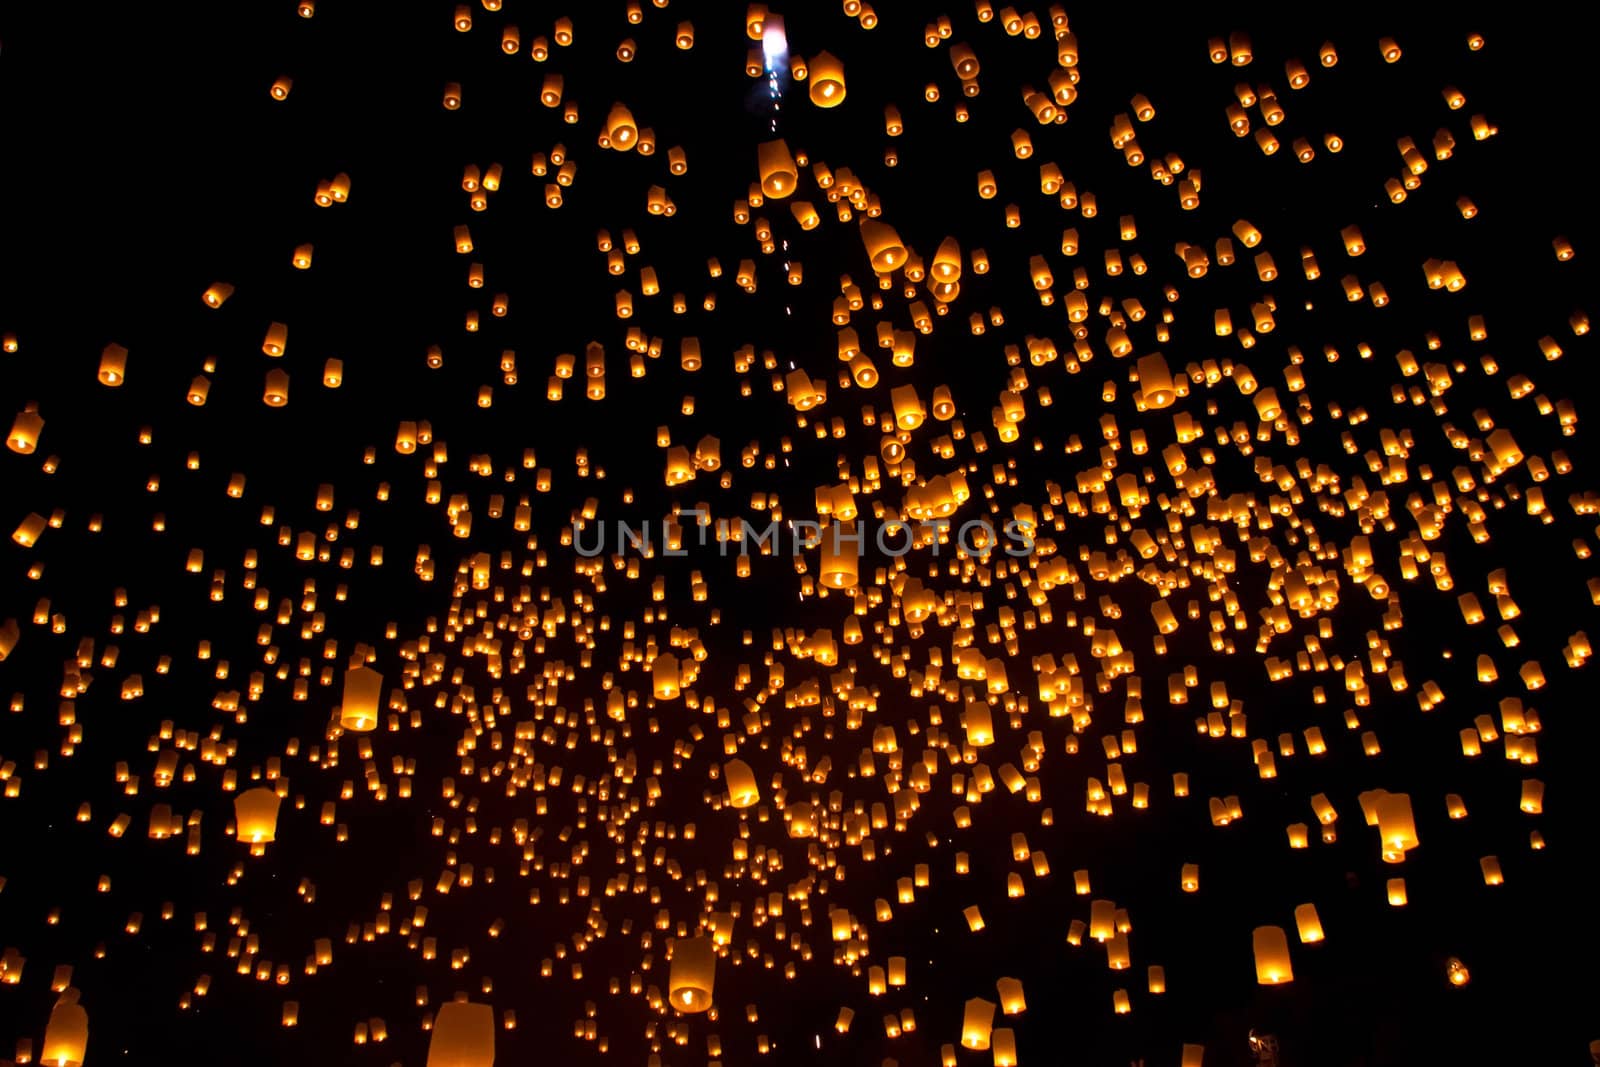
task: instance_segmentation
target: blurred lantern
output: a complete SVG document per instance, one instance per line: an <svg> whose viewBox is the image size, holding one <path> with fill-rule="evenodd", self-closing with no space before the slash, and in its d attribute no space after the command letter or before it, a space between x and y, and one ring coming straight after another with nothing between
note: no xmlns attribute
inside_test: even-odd
<svg viewBox="0 0 1600 1067"><path fill-rule="evenodd" d="M434 1019L429 1045L426 1067L492 1067L495 1057L494 1011L490 1005L459 1000L454 1000L441 1005Z"/></svg>

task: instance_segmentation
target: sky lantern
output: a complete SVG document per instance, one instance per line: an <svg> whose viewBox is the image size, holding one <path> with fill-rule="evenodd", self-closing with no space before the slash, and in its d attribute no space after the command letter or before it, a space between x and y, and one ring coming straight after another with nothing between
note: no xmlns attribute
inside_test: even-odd
<svg viewBox="0 0 1600 1067"><path fill-rule="evenodd" d="M434 1018L429 1043L426 1067L492 1067L495 1059L495 1039L494 1010L490 1005L459 999L441 1004Z"/></svg>
<svg viewBox="0 0 1600 1067"><path fill-rule="evenodd" d="M753 771L743 760L734 759L726 762L723 766L723 776L727 786L730 804L734 807L741 809L753 806L760 799L760 791Z"/></svg>
<svg viewBox="0 0 1600 1067"><path fill-rule="evenodd" d="M838 58L825 50L812 57L807 66L806 79L809 83L809 95L812 103L821 108L833 108L842 103L846 96L844 66Z"/></svg>
<svg viewBox="0 0 1600 1067"><path fill-rule="evenodd" d="M263 786L241 792L235 799L236 834L240 841L253 845L272 843L275 839L280 799L274 790Z"/></svg>
<svg viewBox="0 0 1600 1067"><path fill-rule="evenodd" d="M343 694L340 706L340 723L343 728L355 732L365 732L375 729L382 697L383 675L363 664L347 668L345 672Z"/></svg>
<svg viewBox="0 0 1600 1067"><path fill-rule="evenodd" d="M0 334L14 595L0 604L0 818L17 839L90 857L0 945L0 985L52 990L13 1026L18 1062L82 1063L88 1034L77 986L97 1004L96 1043L141 1059L188 1048L187 1019L211 1018L248 1059L354 1046L356 1058L459 1067L503 1061L916 1062L1012 1064L1143 1057L1204 1067L1198 1036L1265 1055L1277 1041L1246 1008L1290 981L1316 1001L1374 953L1445 985L1522 983L1549 970L1549 938L1478 946L1529 900L1560 902L1544 852L1576 847L1561 754L1581 750L1599 506L1578 392L1594 339L1573 208L1553 185L1508 213L1491 193L1553 139L1550 114L1506 112L1532 131L1488 152L1510 80L1570 66L1566 38L1500 49L1444 11L1407 64L1381 12L1334 11L1327 33L1383 82L1383 116L1323 107L1343 82L1333 41L1288 40L1279 14L1217 26L1186 14L1083 36L1064 4L909 12L842 0L843 20L799 9L792 30L767 1L669 18L667 0L622 0L625 27L485 0L417 21L405 65L375 66L393 11L352 35L301 2L292 44L241 6L212 28L261 80L212 86L208 107L239 126L160 213L127 210L109 231L80 196L69 243L24 207ZM1467 1028L1421 997L1405 1029L1445 1060L1571 1059L1570 1025ZM1379 997L1323 1030L1273 1012L1287 1047L1321 1041L1331 1059L1394 1056ZM112 50L63 51L53 76L132 84L162 25L124 19ZM1112 972L1065 1024L1025 998L1026 973ZM94 171L41 132L78 121L49 98L15 131L15 154ZM1481 923L1459 922L1427 871L1481 885ZM1194 953L1249 929L1256 977ZM1390 921L1322 924L1351 889ZM1252 876L1252 920L1206 901ZM340 135L349 125L401 129L401 152ZM380 997L351 978L377 966L398 985ZM179 55L177 81L210 77Z"/></svg>
<svg viewBox="0 0 1600 1067"><path fill-rule="evenodd" d="M1264 985L1275 985L1293 981L1294 977L1290 961L1287 937L1282 927L1269 925L1255 928L1252 935L1252 943L1255 960L1257 983Z"/></svg>
<svg viewBox="0 0 1600 1067"><path fill-rule="evenodd" d="M689 938L679 938L671 946L669 998L674 1010L688 1014L706 1012L711 1006L716 963L715 948L710 938L703 935Z"/></svg>
<svg viewBox="0 0 1600 1067"><path fill-rule="evenodd" d="M62 992L50 1014L40 1055L40 1063L46 1067L82 1067L85 1061L89 1035L88 1014L78 1000L77 989L69 988Z"/></svg>

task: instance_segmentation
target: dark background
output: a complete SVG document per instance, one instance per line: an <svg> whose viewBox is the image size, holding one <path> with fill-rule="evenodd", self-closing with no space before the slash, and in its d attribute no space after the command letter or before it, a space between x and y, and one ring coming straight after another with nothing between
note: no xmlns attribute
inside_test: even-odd
<svg viewBox="0 0 1600 1067"><path fill-rule="evenodd" d="M851 423L850 455L877 451L834 378L833 277L872 281L853 226L800 233L783 203L760 209L807 266L797 290L731 218L772 115L763 84L743 76L742 5L677 3L628 28L620 4L576 13L578 42L551 57L583 119L569 127L536 99L543 71L526 53L553 13L474 9L474 32L453 32L450 5L323 3L308 21L288 2L180 8L38 5L0 15L2 329L22 340L0 371L11 409L37 399L48 422L35 457L3 456L7 520L65 509L36 550L2 549L0 614L24 623L0 686L24 701L0 726L0 760L16 760L23 794L0 804L0 939L29 958L22 985L0 987L0 1042L42 1035L53 965L71 962L91 1020L90 1063L423 1063L418 984L438 1003L460 988L518 1013L519 1030L499 1035L502 1062L589 1062L570 1025L594 1000L614 1058L643 1063L647 1008L605 984L639 967L638 935L656 912L639 898L605 900L611 932L583 955L584 981L538 978L538 962L584 925L587 901L559 906L547 872L516 878L516 851L468 836L455 851L497 881L426 900L440 947L471 946L468 971L422 963L397 934L347 947L344 932L419 878L431 885L445 860L430 820L463 821L439 800L464 724L425 699L422 729L372 735L386 781L392 753L417 759L415 799L372 803L350 738L332 772L286 760L292 790L268 856L225 884L243 850L222 835L232 804L205 764L195 784L154 789L146 743L161 721L238 740L241 777L296 738L317 745L337 690L294 704L277 681L240 725L209 704L262 667L240 558L257 546L274 606L314 576L329 630L302 647L296 622L275 628L285 662L382 638L388 621L409 640L450 610L448 577L466 549L422 498L421 459L392 452L396 421L426 417L450 447L444 492L468 492L478 515L470 548L528 556L524 538L481 513L488 494L533 492L463 470L476 453L509 467L528 446L554 471L555 491L534 501L552 568L527 581L565 596L570 564L555 538L585 496L634 520L707 498L725 515L767 490L804 518L840 447L797 430L760 373L742 400L728 353L750 342L831 381L828 409ZM1593 616L1570 540L1593 532L1565 501L1588 487L1588 448L1503 390L1512 372L1585 409L1589 344L1565 325L1590 296L1585 53L1577 28L1528 6L1479 20L1293 8L1170 16L1164 9L1068 9L1084 56L1082 94L1065 126L1040 129L1020 106L1019 82L1044 87L1051 49L950 11L984 66L968 124L949 121L959 91L945 50L923 47L921 6L883 3L871 34L828 5L786 12L792 48L844 58L850 98L824 113L787 85L779 131L792 146L865 179L904 238L928 258L946 233L992 259L904 372L878 360L886 384L950 382L973 431L1004 384L1002 345L1038 332L1069 348L1060 308L1039 308L1025 276L1028 255L1044 252L1067 290L1059 229L1078 226L1094 288L1158 311L1166 281L1180 286L1169 362L1232 356L1268 383L1297 343L1318 415L1297 448L1263 447L1281 463L1303 454L1374 483L1326 407L1365 405L1373 420L1351 431L1365 451L1384 425L1409 427L1438 478L1460 461L1425 408L1389 404L1394 352L1438 329L1446 357L1470 364L1446 399L1458 427L1486 407L1531 456L1566 448L1575 471L1545 486L1558 522L1546 528L1509 503L1479 547L1454 515L1443 540L1457 590L1399 581L1395 535L1375 535L1382 572L1402 590L1406 628L1386 634L1415 688L1434 677L1450 699L1424 716L1410 694L1380 694L1361 717L1385 748L1363 758L1331 675L1266 687L1249 627L1224 659L1187 623L1163 663L1148 651L1148 588L1089 586L1116 598L1146 679L1146 718L1128 776L1151 783L1151 810L1095 820L1079 804L1121 696L1103 697L1079 755L1062 755L1066 724L1035 710L985 758L997 765L1039 728L1049 750L1041 776L1056 822L1000 790L974 809L975 829L952 839L948 788L929 793L906 841L891 838L873 866L840 848L851 875L827 895L864 918L915 861L934 865L935 888L871 931L873 961L906 954L912 983L881 999L829 962L823 934L795 983L780 979L790 952L750 925L753 900L804 875L805 852L769 823L753 835L787 860L766 887L719 881L778 970L720 969L720 1021L689 1020L690 1044L661 1050L666 1063L700 1063L706 1032L721 1034L725 1063L756 1062L755 1033L773 1038L772 1062L929 1063L958 1035L961 1004L1006 974L1023 979L1030 1009L1012 1020L1024 1063L1174 1063L1181 1041L1205 1042L1208 1064L1246 1063L1250 1027L1277 1034L1286 1064L1580 1063L1594 1029L1592 700L1557 650ZM730 703L733 664L757 660L772 627L839 624L838 602L798 604L789 561L763 561L740 583L728 559L668 561L670 623L697 626L713 651L698 688ZM1060 454L1070 433L1096 447L1105 353L1080 376L1028 367L1057 403L1030 407L1021 445L975 458L1015 457L1020 485L996 500L1034 502L1094 459ZM1281 760L1277 780L1256 779L1246 741L1207 742L1158 697L1162 678L1188 661L1244 699L1254 738L1321 725L1330 754ZM1539 767L1460 758L1456 732L1512 692L1522 651L1545 664ZM651 816L700 829L670 855L716 880L738 821L701 801L721 730L708 732ZM663 422L681 444L715 432L730 467L745 441L794 437L789 462L667 492L652 445ZM1139 141L1204 169L1203 206L1192 214L1110 148L1104 130L1135 91L1159 109ZM1133 970L1109 973L1098 948L1065 946L1075 868L1132 914ZM1242 215L1260 227L1284 277L1263 287L1246 263L1187 282L1170 251L1176 240L1211 242ZM1329 940L1293 948L1296 982L1280 989L1254 986L1248 933L1315 900ZM233 907L295 976L287 990L233 975L231 959L200 954L191 913L204 909L221 942ZM1381 864L1354 795L1375 786L1411 793L1423 846L1399 869ZM1522 611L1516 652L1463 625L1453 598L1504 565ZM1276 85L1289 115L1272 158L1227 132L1222 110L1243 78ZM60 757L59 671L85 633L122 651L76 704L86 741ZM355 569L298 564L273 538L278 524L319 531L359 507ZM608 400L544 400L553 354L607 344ZM1446 123L1458 148L1400 208L1382 201L1405 133L1423 148ZM1278 329L1248 354L1211 334L1212 307L1243 313L1267 289L1279 298ZM634 287L640 326L668 341L645 381L630 381L611 298ZM661 146L649 160L596 149L594 135L613 98L627 101ZM1346 578L1328 651L1361 658L1381 610ZM290 405L262 406L260 336L270 320L289 322ZM142 836L154 802L205 812L202 855ZM1282 835L1321 791L1340 809L1338 844L1289 853ZM1107 280L1097 266L1122 214L1136 214L1149 275ZM560 140L579 163L564 207L548 211L527 160ZM1012 829L1049 854L1053 875L1004 901ZM1037 195L1036 164L1052 159L1101 209L1088 221ZM865 737L809 735L849 800L888 798L844 775ZM674 704L629 742L646 767L686 735L692 715ZM866 659L856 655L900 735L927 707ZM114 587L162 616L149 636L106 637ZM637 231L644 251L614 280L593 243L596 228ZM1248 28L1258 59L1243 72L1208 63L1206 38ZM506 176L486 213L469 212L459 173L498 160ZM478 790L480 827L534 817L528 794L507 801L498 782ZM553 794L540 854L564 861L572 794ZM93 382L99 350L113 340L130 348L128 384L112 391ZM1391 306L1345 305L1336 280L1349 270L1387 285ZM1461 295L1426 291L1420 263L1454 258L1470 279ZM315 815L347 777L357 783L340 846ZM1218 488L1265 495L1244 457L1218 449ZM620 624L648 597L616 575L601 608ZM588 742L543 760L598 778L606 753ZM1187 411L1217 399L1221 425L1252 417L1246 397L1196 389ZM882 166L884 102L906 117L897 169ZM1024 637L1024 653L1087 651L1064 627ZM699 335L708 365L694 379L676 369L677 336ZM1212 830L1206 797L1240 794L1244 822ZM308 980L298 970L315 937L335 939L335 964ZM194 409L183 395L206 356L218 360L208 405ZM706 572L722 625L685 597L689 569ZM315 208L316 181L350 173L350 203ZM1518 781L1544 779L1547 817L1517 812ZM603 884L611 850L590 808L591 877ZM914 1006L917 1033L884 1041L880 1014ZM1243 566L1234 583L1249 612L1261 605L1264 572ZM234 666L223 684L193 660L202 637ZM1002 305L1007 328L969 337L966 314ZM1503 683L1481 690L1469 674L1478 650L1495 655ZM28 622L44 595L71 625L60 637ZM418 543L432 545L440 580L419 584L409 570ZM1295 55L1312 69L1309 90L1288 91L1281 62ZM387 1043L353 1047L356 1021L385 1018ZM672 220L643 213L653 182L679 205ZM1348 261L1337 232L1353 221L1372 250ZM1015 161L1006 140L1016 125L1033 134L1035 159ZM220 313L197 299L215 279L238 286ZM1002 185L995 201L977 200L972 175L990 166ZM1499 854L1508 883L1483 887L1476 860ZM1412 905L1389 909L1382 880L1405 875ZM1098 517L1056 538L1102 548ZM762 272L753 297L731 285L743 257ZM599 689L583 671L562 692L569 709ZM638 298L638 265L655 265L664 294ZM521 24L523 52L499 55L498 26ZM1501 135L1472 143L1465 117L1482 111ZM342 389L316 384L328 355L345 360ZM127 798L111 770L122 759L146 782ZM177 999L204 971L213 991L182 1012ZM1345 542L1354 522L1316 516L1323 539ZM666 147L687 149L689 175L665 178ZM609 477L579 479L572 458L580 445ZM1181 863L1201 864L1202 892L1178 892ZM1168 994L1143 993L1148 963L1166 966ZM665 883L675 919L694 914L681 883ZM967 934L959 909L981 903L989 929ZM1299 276L1299 246L1316 249L1323 279ZM1472 968L1466 989L1444 983L1447 956ZM143 673L142 701L115 699L128 672ZM1485 314L1490 343L1468 344L1465 318ZM695 20L694 51L671 47L679 19ZM500 383L503 348L516 349L521 382ZM1289 158L1297 134L1319 145L1309 167ZM1471 818L1447 821L1444 792L1464 795ZM283 998L300 1001L299 1030L277 1026ZM438 106L445 81L464 85L459 113ZM228 569L226 601L206 599L212 569ZM471 225L475 255L453 254L456 224ZM1406 52L1385 66L1374 42L1390 33ZM840 1003L858 1012L847 1038L830 1029ZM317 246L310 272L288 266L300 242ZM1568 355L1547 365L1535 342L1548 333ZM486 264L485 289L464 286L467 259ZM1324 38L1340 47L1334 71L1314 66ZM322 482L337 486L334 512L312 510ZM1558 232L1580 250L1569 265L1550 254ZM597 671L615 669L615 633L596 652ZM1173 770L1192 775L1188 801L1169 796ZM249 476L243 502L222 492L233 470ZM296 78L288 102L267 97L280 73ZM206 548L205 574L182 572L192 546ZM612 55L624 35L642 49L630 66ZM1111 1015L1113 989L1129 989L1133 1013ZM120 842L104 828L122 810L134 823ZM764 782L779 765L771 750L751 758ZM972 874L950 876L954 850L971 852ZM1022 205L1022 229L1001 228L1006 202ZM1482 213L1466 224L1453 204L1465 192ZM1463 112L1443 107L1446 83L1467 94ZM487 300L504 291L513 313L490 319ZM663 305L681 289L692 310L679 320ZM1499 358L1497 379L1475 372L1481 351ZM488 691L479 660L464 660L468 683ZM461 331L466 308L483 310L483 332ZM1346 138L1337 157L1320 148L1327 128ZM566 639L539 660L578 658ZM1416 483L1389 489L1396 513Z"/></svg>

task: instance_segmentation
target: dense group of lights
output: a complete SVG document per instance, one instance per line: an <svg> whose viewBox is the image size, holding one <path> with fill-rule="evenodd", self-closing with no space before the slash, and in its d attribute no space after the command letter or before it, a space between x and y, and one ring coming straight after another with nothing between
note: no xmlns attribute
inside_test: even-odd
<svg viewBox="0 0 1600 1067"><path fill-rule="evenodd" d="M108 340L92 373L74 363L13 415L4 468L44 473L15 497L1 629L0 818L82 830L84 847L140 857L210 906L91 932L97 958L162 926L164 952L193 955L193 985L171 994L177 1020L250 984L279 987L278 1028L329 1020L354 1043L325 1062L381 1063L401 1032L427 1034L432 1067L487 1067L556 1040L630 1064L794 1062L768 1031L775 1016L812 1011L794 1031L884 1041L888 1062L921 1031L944 1065L1064 1062L1020 1022L1048 1007L1006 966L937 974L959 1011L926 1009L934 937L1031 939L1037 952L1098 961L1073 1010L1073 1026L1097 1027L1207 984L1287 986L1334 941L1365 937L1267 880L1231 938L1255 966L1176 958L1114 866L1079 862L1081 836L1156 840L1178 910L1209 892L1199 842L1248 833L1262 865L1338 848L1390 908L1422 912L1435 903L1406 874L1431 863L1429 890L1518 879L1545 845L1541 699L1592 656L1579 611L1600 601L1583 527L1600 508L1570 453L1578 409L1535 380L1588 343L1589 321L1498 318L1475 301L1477 202L1454 198L1452 248L1415 247L1395 222L1500 132L1456 87L1405 82L1403 41L1348 39L1262 56L1242 29L1193 43L1195 93L1216 95L1214 129L1173 131L1153 96L1109 99L1094 88L1095 52L1137 62L1121 43L1078 37L1068 13L973 4L914 26L864 4L695 8L694 20L743 20L747 55L710 55L669 0L563 15L486 0L439 26L484 41L480 63L519 64L549 120L518 160L460 162L459 222L430 238L464 283L440 294L465 339L417 342L416 361L494 360L493 383L365 412L371 442L298 477L297 499L261 498L252 468L217 473L188 416L230 394L293 416L304 389L358 394L371 364L309 348L265 294L219 279L173 315L216 316L253 351L184 365L134 338ZM1354 52L1389 68L1422 122L1370 176L1371 219L1254 217L1248 189L1214 187L1207 159L1250 143L1264 166L1321 167L1369 133L1307 124L1296 102L1338 85ZM763 86L766 138L743 147L744 174L697 171L696 140L724 135L640 100L571 94L586 37L623 65L660 53ZM500 287L525 249L491 236L508 201L600 220L589 247L560 250L576 285L615 293L581 353L495 346L529 294ZM88 921L76 903L0 927L0 987L49 984L48 1016L10 1019L17 1065L112 1062L92 959L51 958L46 927ZM181 465L150 464L146 507L115 514L49 488L88 446L52 435L53 404L160 378L164 403L129 412L141 450L180 440ZM954 212L991 233L983 246L896 202L902 147L971 120L984 103L991 158L953 160ZM360 913L329 913L313 877L280 857L293 841L337 854L377 818L427 827L429 849L337 874L365 894ZM1495 555L1511 538L1574 554L1560 642L1526 640L1518 559ZM862 33L948 56L943 77L871 100L829 39ZM399 944L415 994L406 1017L380 1016L339 978L343 961ZM507 407L536 412L512 454L456 447L434 428ZM606 468L585 437L647 378L660 424L610 426L631 458ZM881 141L799 144L785 106L819 109L807 129L882 110ZM702 248L683 189L709 182L744 243ZM306 212L360 212L367 174L308 176ZM1485 974L1465 930L1433 938L1441 986ZM259 536L240 544L167 502L177 494L259 520ZM719 391L769 432L730 449L698 398ZM128 587L82 589L70 559L127 551ZM715 324L771 288L790 294L724 351ZM641 157L628 202L581 203L585 181ZM1073 152L1123 160L1127 187L1079 187ZM388 583L422 606L416 627L359 611ZM328 234L285 242L283 274L317 276ZM787 331L807 307L826 315L833 351L797 350ZM436 97L445 112L495 108L467 70ZM296 69L263 90L286 110L311 106L315 82ZM656 535L580 553L586 532L618 520ZM818 530L796 553L745 533L770 522ZM94 743L111 720L139 723L147 744L112 753ZM904 553L830 536L860 524L895 527ZM576 1018L521 1012L556 985L576 989ZM832 976L824 1015L782 992L819 974ZM1055 925L1006 934L1030 897L1049 900ZM9 360L51 348L47 329L4 334ZM1452 46L1463 69L1492 61L1492 43L1476 33ZM1542 235L1561 271L1582 269L1571 240ZM270 877L290 922L243 893ZM165 638L174 612L207 636L185 648ZM1006 41L1027 42L1030 66L986 62ZM977 373L927 355L956 337ZM120 898L105 875L58 896ZM701 262L689 273L652 243L682 242ZM1198 1040L1151 1061L1200 1067ZM14 883L45 877L4 857L0 874ZM392 521L407 500L428 523ZM294 9L317 32L316 0ZM491 946L520 945L514 969Z"/></svg>

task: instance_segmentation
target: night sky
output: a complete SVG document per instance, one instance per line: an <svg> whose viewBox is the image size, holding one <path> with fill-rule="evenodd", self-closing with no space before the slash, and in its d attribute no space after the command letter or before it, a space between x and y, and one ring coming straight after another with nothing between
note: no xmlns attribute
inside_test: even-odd
<svg viewBox="0 0 1600 1067"><path fill-rule="evenodd" d="M452 1000L487 1005L494 1064L977 1064L1196 1065L1579 1064L1599 1033L1590 637L1600 599L1600 493L1584 429L1594 374L1589 58L1577 29L1525 5L1495 14L1270 7L818 3L259 0L217 5L16 5L0 13L0 384L8 447L0 456L0 787L0 1063L486 1065L433 1027ZM671 956L704 937L716 947L710 1010L680 1012ZM797 533L839 519L863 524L855 577L838 580ZM256 788L281 798L269 843L243 842L236 799ZM383 676L373 720L357 723L348 678ZM775 538L762 546L716 539L736 523ZM961 524L983 522L1001 542L956 544ZM814 103L835 60L844 90Z"/></svg>

